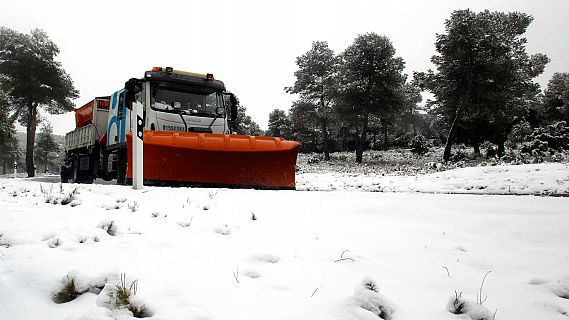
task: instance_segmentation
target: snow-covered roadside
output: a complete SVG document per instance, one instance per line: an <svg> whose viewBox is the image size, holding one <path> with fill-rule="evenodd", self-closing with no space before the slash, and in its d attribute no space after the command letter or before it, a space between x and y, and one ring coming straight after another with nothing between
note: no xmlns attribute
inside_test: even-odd
<svg viewBox="0 0 569 320"><path fill-rule="evenodd" d="M104 295L120 281L120 274L126 274L128 283L138 279L136 302L149 308L153 319L379 319L370 310L393 310L392 319L471 319L465 315L455 315L447 311L447 303L456 290L465 299L475 302L484 275L490 270L481 293L488 297L484 304L491 314L497 309L496 319L565 319L569 308L569 300L559 297L569 290L569 198L414 194L410 193L320 192L272 191L146 187L142 192L124 186L86 185L54 184L33 182L23 179L0 179L0 319L132 319L129 311L115 308ZM87 291L72 301L57 305L51 298L68 278L75 279L79 291ZM371 279L379 292L367 290ZM110 283L106 291L98 292L105 282Z"/></svg>
<svg viewBox="0 0 569 320"><path fill-rule="evenodd" d="M297 175L297 190L317 190L322 191L345 190L358 190L376 192L416 192L439 193L481 194L548 195L569 195L569 163L543 163L537 164L486 166L461 168L429 174L408 176L379 174L372 172L365 174L357 174L330 172L302 173Z"/></svg>

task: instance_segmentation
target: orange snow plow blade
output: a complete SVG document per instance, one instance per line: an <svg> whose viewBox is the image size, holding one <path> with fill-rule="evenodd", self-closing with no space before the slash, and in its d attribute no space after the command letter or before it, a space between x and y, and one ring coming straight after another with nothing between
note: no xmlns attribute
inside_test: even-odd
<svg viewBox="0 0 569 320"><path fill-rule="evenodd" d="M203 133L159 131L144 131L144 150L143 171L145 183L161 182L167 184L231 187L247 187L267 189L295 189L295 167L300 143L272 137L215 134ZM128 155L127 179L132 179L132 133L127 133Z"/></svg>

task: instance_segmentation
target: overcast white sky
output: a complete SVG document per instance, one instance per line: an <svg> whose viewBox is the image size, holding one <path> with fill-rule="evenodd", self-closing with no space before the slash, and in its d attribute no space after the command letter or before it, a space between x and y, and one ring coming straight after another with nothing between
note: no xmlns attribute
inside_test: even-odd
<svg viewBox="0 0 569 320"><path fill-rule="evenodd" d="M52 1L36 0L0 0L0 25L25 33L34 28L42 28L60 48L59 60L73 79L81 97L75 101L79 107L96 96L108 95L122 87L125 81L132 77L142 78L144 71L154 66L170 66L176 69L204 73L212 73L237 95L255 121L266 129L269 112L275 108L287 110L294 98L282 89L294 83L295 58L310 49L312 41L325 40L336 53L342 52L359 33L374 32L389 37L406 64L406 73L411 75L413 71L423 71L431 67L430 58L434 53L435 34L444 31L444 22L455 9L519 11L531 14L535 19L527 33L529 53L543 52L552 59L544 75L536 79L543 87L554 72L569 72L569 0L493 0L469 1L463 0L351 1L230 1L181 1L115 0L91 1L65 0ZM58 117L49 117L57 134L62 134L74 128L73 112Z"/></svg>

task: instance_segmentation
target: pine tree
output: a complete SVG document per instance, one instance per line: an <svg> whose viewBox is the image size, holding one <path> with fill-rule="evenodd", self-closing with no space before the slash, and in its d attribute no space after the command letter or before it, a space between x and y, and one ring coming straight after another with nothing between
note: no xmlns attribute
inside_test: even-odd
<svg viewBox="0 0 569 320"><path fill-rule="evenodd" d="M0 31L0 82L1 88L11 99L13 103L12 107L18 120L27 128L26 169L29 176L34 176L34 151L36 128L39 116L39 108L44 108L48 113L59 114L73 110L74 105L71 100L78 97L78 91L74 88L72 80L62 67L60 62L54 60L59 53L59 49L48 37L46 33L38 29L33 30L28 34L23 34L1 26Z"/></svg>
<svg viewBox="0 0 569 320"><path fill-rule="evenodd" d="M415 74L415 79L422 83L423 88L430 90L435 96L436 100L433 104L434 112L444 119L449 127L443 159L448 162L456 132L460 126L472 135L471 139L476 145L479 139L480 129L490 127L494 129L494 137L500 155L504 152L504 138L508 122L527 113L529 101L533 101L540 87L531 80L542 73L549 59L543 54L528 55L525 50L526 39L522 36L534 18L526 14L517 12L508 13L484 11L479 13L474 13L469 10L459 10L452 13L450 18L445 23L445 33L437 35L435 44L438 54L430 59L437 67L437 73L430 70L426 73Z"/></svg>
<svg viewBox="0 0 569 320"><path fill-rule="evenodd" d="M289 88L285 88L286 92L300 94L302 109L297 109L297 112L306 112L313 120L306 124L315 123L319 126L322 133L322 143L326 161L330 159L328 141L329 125L332 118L332 108L333 96L336 91L336 76L338 59L329 47L327 41L316 41L312 43L312 48L302 56L297 57L296 63L299 68L294 74L296 78L294 85Z"/></svg>
<svg viewBox="0 0 569 320"><path fill-rule="evenodd" d="M318 139L323 137L318 130L318 124L312 113L314 105L311 101L306 101L301 98L293 102L293 104L289 110L291 124L292 138L296 141L300 142L302 146L301 149L302 152L315 152L320 151L319 146L324 145Z"/></svg>
<svg viewBox="0 0 569 320"><path fill-rule="evenodd" d="M50 153L57 152L60 150L59 145L55 142L53 134L53 130L51 124L45 123L41 129L39 134L37 138L35 149L37 157L38 162L44 164L44 173L47 173L48 166L51 164L51 160L49 157Z"/></svg>
<svg viewBox="0 0 569 320"><path fill-rule="evenodd" d="M232 131L236 134L257 136L262 135L262 131L257 123L248 115L245 114L247 110L245 106L239 104L238 108L238 112L239 116L237 118L233 123Z"/></svg>
<svg viewBox="0 0 569 320"><path fill-rule="evenodd" d="M391 121L395 113L399 111L403 104L402 86L405 82L406 77L403 73L404 63L403 58L395 56L395 49L388 38L374 33L368 33L363 35L359 35L354 41L341 55L342 62L339 71L339 84L338 89L340 100L337 107L338 111L346 117L352 118L358 136L356 154L356 162L361 163L371 116L376 116L385 121Z"/></svg>
<svg viewBox="0 0 569 320"><path fill-rule="evenodd" d="M9 98L4 93L0 91L0 160L2 167L2 173L7 174L7 167L11 168L13 163L19 159L20 152L13 119L9 116L10 104Z"/></svg>
<svg viewBox="0 0 569 320"><path fill-rule="evenodd" d="M284 111L279 109L274 109L269 115L268 128L267 135L275 137L283 137L286 139L290 139L291 131L291 122Z"/></svg>
<svg viewBox="0 0 569 320"><path fill-rule="evenodd" d="M11 134L10 130L12 126L12 122L9 116L9 110L10 106L8 97L0 90L0 145L4 145L7 141Z"/></svg>
<svg viewBox="0 0 569 320"><path fill-rule="evenodd" d="M542 108L542 115L547 122L551 123L557 121L565 121L569 124L569 73L555 73L549 81L547 87L544 91L544 94L542 100L543 105Z"/></svg>

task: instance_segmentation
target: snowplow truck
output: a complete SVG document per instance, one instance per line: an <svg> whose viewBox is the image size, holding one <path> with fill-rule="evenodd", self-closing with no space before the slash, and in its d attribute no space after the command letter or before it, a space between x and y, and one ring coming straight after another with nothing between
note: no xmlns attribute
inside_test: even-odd
<svg viewBox="0 0 569 320"><path fill-rule="evenodd" d="M231 123L237 119L238 101L232 93L226 91L224 82L214 79L213 74L199 74L158 67L144 73L144 78L133 78L127 81L123 88L108 96L97 97L75 111L76 129L65 135L65 160L61 170L61 182L92 183L95 179L116 180L119 185L132 183L133 172L132 131L137 132L137 122L131 119L135 114L133 107L143 108L143 171L144 183L148 185L171 185L257 188L262 189L295 189L295 166L300 143L277 137L235 135L231 133Z"/></svg>

